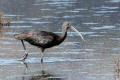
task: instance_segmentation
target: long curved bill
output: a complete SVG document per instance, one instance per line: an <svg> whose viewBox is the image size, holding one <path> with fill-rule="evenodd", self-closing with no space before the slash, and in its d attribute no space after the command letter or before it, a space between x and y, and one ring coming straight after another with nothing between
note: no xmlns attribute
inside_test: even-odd
<svg viewBox="0 0 120 80"><path fill-rule="evenodd" d="M80 32L72 26L71 25L71 29L78 33L78 35L83 39L81 40L85 41L84 38Z"/></svg>

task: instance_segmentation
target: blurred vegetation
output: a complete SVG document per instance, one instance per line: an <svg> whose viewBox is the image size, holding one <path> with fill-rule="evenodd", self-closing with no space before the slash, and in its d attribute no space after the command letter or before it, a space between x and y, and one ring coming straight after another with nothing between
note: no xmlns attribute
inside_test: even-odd
<svg viewBox="0 0 120 80"><path fill-rule="evenodd" d="M1 10L0 13L0 26L10 26L10 18L6 16L4 18L3 15L4 14Z"/></svg>

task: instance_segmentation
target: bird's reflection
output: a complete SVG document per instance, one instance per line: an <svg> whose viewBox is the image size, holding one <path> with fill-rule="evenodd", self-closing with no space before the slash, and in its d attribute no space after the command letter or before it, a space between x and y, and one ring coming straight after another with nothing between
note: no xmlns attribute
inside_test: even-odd
<svg viewBox="0 0 120 80"><path fill-rule="evenodd" d="M44 69L44 67L45 67L43 63L42 63L40 67L41 67L41 70L40 71L36 71L38 72L32 75L24 76L23 75L22 80L62 80L64 79L60 77L55 74L51 73ZM29 71L29 67L27 63L24 62L25 68L27 70L23 70L26 71L22 74L24 75L27 75L27 71Z"/></svg>
<svg viewBox="0 0 120 80"><path fill-rule="evenodd" d="M57 77L53 74L51 74L43 70L42 70L39 75L35 76L33 76L28 80L63 80L59 77Z"/></svg>

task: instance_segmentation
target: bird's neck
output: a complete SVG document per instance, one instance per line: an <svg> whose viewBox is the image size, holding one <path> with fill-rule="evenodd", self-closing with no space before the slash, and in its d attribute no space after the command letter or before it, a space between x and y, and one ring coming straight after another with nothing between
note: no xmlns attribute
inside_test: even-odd
<svg viewBox="0 0 120 80"><path fill-rule="evenodd" d="M65 37L66 39L67 34L67 30L66 29L62 29L62 34L60 36L60 40L61 42L64 41Z"/></svg>

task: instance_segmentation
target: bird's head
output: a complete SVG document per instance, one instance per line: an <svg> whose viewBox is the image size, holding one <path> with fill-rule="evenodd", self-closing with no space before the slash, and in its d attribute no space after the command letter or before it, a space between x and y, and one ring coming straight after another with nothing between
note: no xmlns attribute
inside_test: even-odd
<svg viewBox="0 0 120 80"><path fill-rule="evenodd" d="M74 27L67 21L65 21L62 26L63 30L66 31L70 28L71 29L78 33L78 35L83 39L81 40L85 41L81 33Z"/></svg>
<svg viewBox="0 0 120 80"><path fill-rule="evenodd" d="M63 29L66 30L70 28L70 23L67 21L65 21L62 26Z"/></svg>
<svg viewBox="0 0 120 80"><path fill-rule="evenodd" d="M19 40L23 40L27 38L25 37L28 35L24 34L15 34L14 37Z"/></svg>

